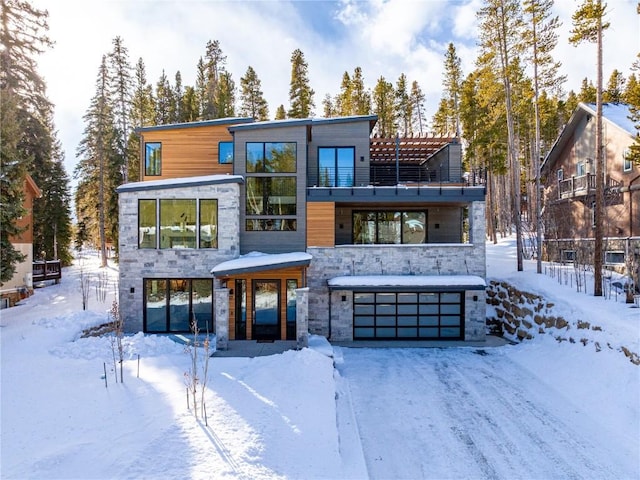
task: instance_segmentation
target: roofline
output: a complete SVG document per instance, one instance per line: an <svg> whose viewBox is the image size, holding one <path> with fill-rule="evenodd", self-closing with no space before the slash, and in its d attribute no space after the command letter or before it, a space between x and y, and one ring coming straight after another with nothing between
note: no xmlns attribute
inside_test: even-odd
<svg viewBox="0 0 640 480"><path fill-rule="evenodd" d="M223 125L227 125L251 123L255 121L252 117L226 117L228 118L223 118L200 121L169 124L143 127L139 127L134 130L137 133L143 133L153 131L157 131L179 129Z"/></svg>
<svg viewBox="0 0 640 480"><path fill-rule="evenodd" d="M193 187L209 185L219 185L223 184L236 183L240 184L244 183L243 177L238 175L215 175L207 177L200 177L201 179L191 182L175 184L177 180L189 180L184 178L177 179L173 178L154 181L144 181L122 184L116 188L116 193L134 192L143 191L159 190L188 187Z"/></svg>
<svg viewBox="0 0 640 480"><path fill-rule="evenodd" d="M228 128L231 133L238 130L245 130L269 128L304 126L310 126L326 124L333 124L346 123L361 122L365 121L369 122L369 127L371 132L378 119L378 115L360 115L358 116L348 116L342 117L320 118L289 119L279 120L273 120L258 122L254 122L250 124L232 125Z"/></svg>
<svg viewBox="0 0 640 480"><path fill-rule="evenodd" d="M243 267L239 267L224 269L217 271L215 266L211 271L212 275L218 278L226 276L231 276L237 274L251 273L263 271L276 270L297 267L309 267L312 258L307 259L293 260L285 262L273 263L261 265L255 265Z"/></svg>
<svg viewBox="0 0 640 480"><path fill-rule="evenodd" d="M26 174L25 180L27 185L27 186L31 188L34 194L35 198L41 198L42 196L42 192L33 179L30 174Z"/></svg>

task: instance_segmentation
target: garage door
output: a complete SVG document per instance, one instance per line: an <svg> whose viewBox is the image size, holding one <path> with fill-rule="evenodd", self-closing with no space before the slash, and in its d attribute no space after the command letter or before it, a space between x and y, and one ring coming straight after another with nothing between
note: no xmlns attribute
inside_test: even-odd
<svg viewBox="0 0 640 480"><path fill-rule="evenodd" d="M353 335L354 340L388 339L449 339L453 340L462 339L464 334L464 296L462 292L354 292L354 312Z"/></svg>

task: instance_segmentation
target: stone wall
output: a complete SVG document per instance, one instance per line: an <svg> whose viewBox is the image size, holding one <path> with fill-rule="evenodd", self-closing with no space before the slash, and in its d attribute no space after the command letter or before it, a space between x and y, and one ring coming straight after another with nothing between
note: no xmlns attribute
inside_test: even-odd
<svg viewBox="0 0 640 480"><path fill-rule="evenodd" d="M574 319L566 319L554 312L554 304L545 300L542 296L520 290L506 282L491 280L487 289L487 325L490 333L502 336L510 340L518 342L531 339L537 335L550 334L559 342L581 343L586 346L590 345L598 351L604 348L616 349L623 353L633 364L640 365L640 355L627 347L612 345L604 341L600 342L587 338L585 332L590 330L595 332L602 331L602 327L590 323L578 318Z"/></svg>
<svg viewBox="0 0 640 480"><path fill-rule="evenodd" d="M127 191L120 193L119 202L120 221L119 254L119 304L126 332L133 333L143 330L143 278L212 278L211 270L217 263L239 257L239 185L235 183L221 184L190 186L186 185L155 190ZM218 249L138 249L138 199L155 199L156 198L187 199L218 199Z"/></svg>

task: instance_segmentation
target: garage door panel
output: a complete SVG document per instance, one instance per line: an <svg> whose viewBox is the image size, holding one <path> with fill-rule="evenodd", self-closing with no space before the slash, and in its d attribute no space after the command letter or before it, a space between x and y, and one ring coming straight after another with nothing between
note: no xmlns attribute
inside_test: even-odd
<svg viewBox="0 0 640 480"><path fill-rule="evenodd" d="M356 292L354 296L354 339L455 339L462 338L464 319L464 297L461 292Z"/></svg>

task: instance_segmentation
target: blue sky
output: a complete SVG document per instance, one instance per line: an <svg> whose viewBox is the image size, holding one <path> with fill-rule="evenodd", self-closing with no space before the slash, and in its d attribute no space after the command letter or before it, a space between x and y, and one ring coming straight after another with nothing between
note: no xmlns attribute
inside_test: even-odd
<svg viewBox="0 0 640 480"><path fill-rule="evenodd" d="M48 95L55 106L55 121L66 155L66 169L71 175L76 162L75 154L83 129L82 118L95 91L95 81L101 57L111 50L113 37L122 36L133 66L141 56L146 64L148 82L155 84L164 69L171 81L179 69L185 85L194 85L197 60L204 54L207 40L218 40L227 58L227 68L238 85L248 66L252 66L260 78L272 117L280 104L288 105L291 53L297 48L302 50L308 63L311 85L315 91L316 115L321 115L324 95L338 93L343 73L361 66L367 87L373 87L380 76L394 83L403 72L410 81L417 80L427 95L426 108L430 118L440 99L444 53L450 41L455 44L465 75L473 69L477 51L477 29L476 14L482 0L436 0L318 1L134 0L31 0L35 5L49 11L50 36L57 45L39 58L39 67L48 84ZM610 28L605 35L604 58L605 81L615 67L626 75L640 48L640 16L636 14L636 0L608 0ZM574 48L566 42L573 12L579 3L575 0L556 0L555 11L563 22L555 55L568 79L565 89L578 90L583 77L595 78L595 47L587 43Z"/></svg>

